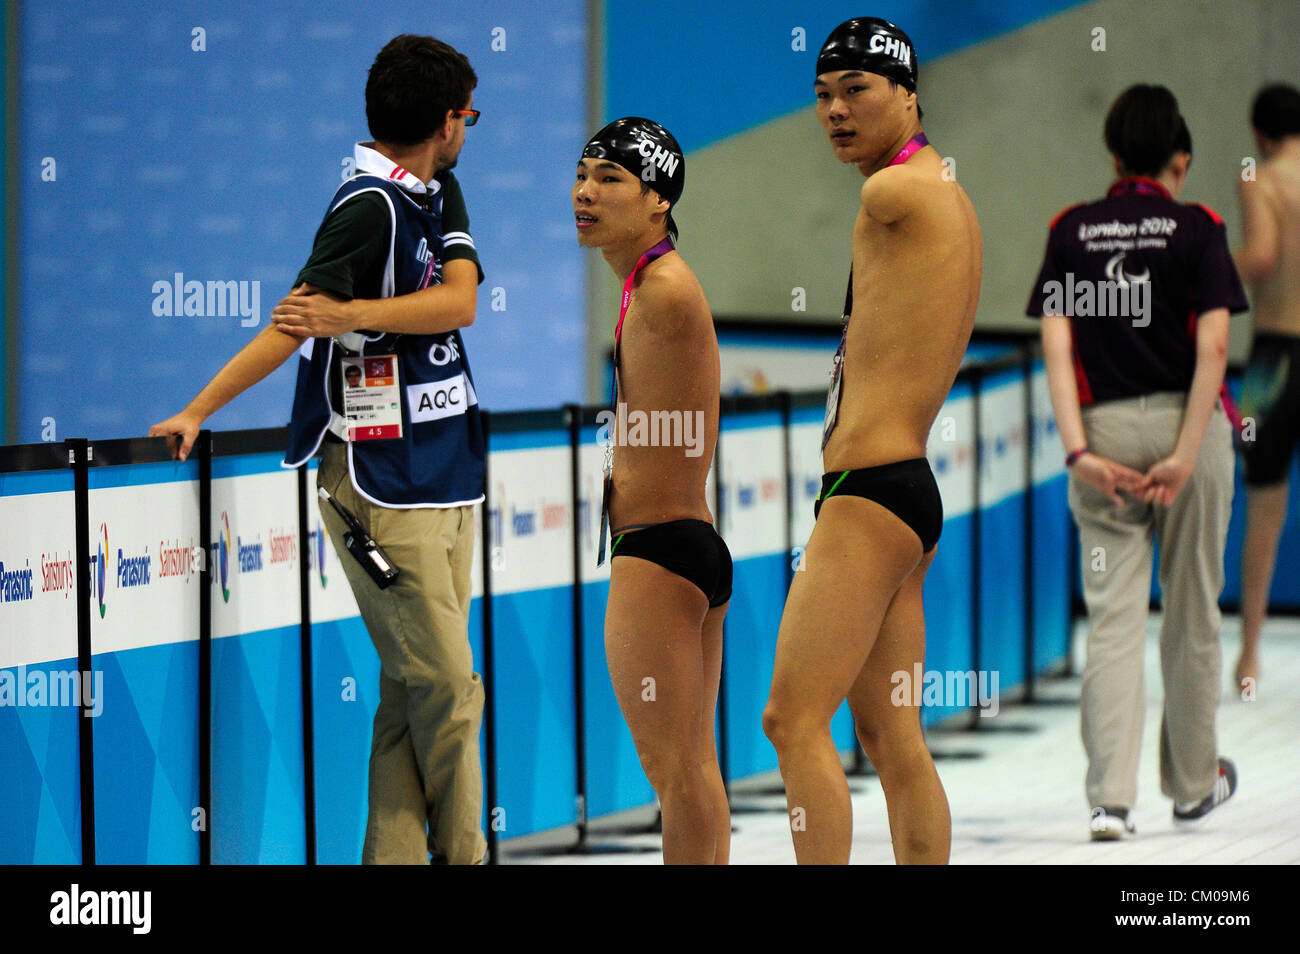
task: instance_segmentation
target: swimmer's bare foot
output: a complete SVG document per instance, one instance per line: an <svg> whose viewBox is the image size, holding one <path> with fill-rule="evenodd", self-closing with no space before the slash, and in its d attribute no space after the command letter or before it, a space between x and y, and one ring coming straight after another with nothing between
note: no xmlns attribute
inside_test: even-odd
<svg viewBox="0 0 1300 954"><path fill-rule="evenodd" d="M1243 652L1239 658L1235 673L1236 683L1238 691L1244 694L1248 692L1252 694L1257 690L1259 666L1257 653L1251 652Z"/></svg>

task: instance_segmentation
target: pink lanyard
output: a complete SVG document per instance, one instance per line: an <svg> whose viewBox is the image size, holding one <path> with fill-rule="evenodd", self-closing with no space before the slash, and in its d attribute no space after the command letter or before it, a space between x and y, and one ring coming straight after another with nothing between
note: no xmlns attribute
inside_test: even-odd
<svg viewBox="0 0 1300 954"><path fill-rule="evenodd" d="M887 163L887 167L897 165L904 163L913 155L922 148L929 144L928 139L924 133L920 133L910 139L898 153Z"/></svg>
<svg viewBox="0 0 1300 954"><path fill-rule="evenodd" d="M621 342L621 334L625 317L629 308L633 289L639 271L651 262L675 249L670 236L666 238L642 254L624 284L619 318L615 331L615 349L611 403L617 419L617 407ZM603 565L606 553L609 507L612 488L612 444L607 449L607 461L604 474L598 559L598 566Z"/></svg>
<svg viewBox="0 0 1300 954"><path fill-rule="evenodd" d="M824 450L836 426L841 393L840 385L847 340L847 329L853 306L853 273L851 265L842 317L843 325L841 339L834 357L826 412L823 424L823 433L821 446ZM886 167L903 164L918 151L930 144L924 133L920 133L910 139L888 163Z"/></svg>
<svg viewBox="0 0 1300 954"><path fill-rule="evenodd" d="M651 262L675 249L671 236L666 238L642 254L624 283L620 311L615 333L614 380L611 404L616 411L618 387L618 376L621 341L621 334L625 317L629 308L633 289L639 271Z"/></svg>

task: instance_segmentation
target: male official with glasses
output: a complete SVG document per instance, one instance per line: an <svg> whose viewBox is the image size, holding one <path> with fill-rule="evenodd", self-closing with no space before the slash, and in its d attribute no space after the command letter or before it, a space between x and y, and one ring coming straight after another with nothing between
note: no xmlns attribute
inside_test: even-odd
<svg viewBox="0 0 1300 954"><path fill-rule="evenodd" d="M374 141L355 146L355 172L334 195L294 291L273 310L271 323L237 354L179 415L153 426L150 435L167 435L180 459L185 459L204 419L299 352L298 376L285 466L296 467L320 451L319 486L356 517L398 573L382 585L343 544L348 528L333 506L322 501L321 512L381 662L379 703L374 722L369 771L369 807L362 861L368 864L482 863L486 845L481 828L482 786L478 738L485 696L467 639L475 505L484 498L484 438L461 329L473 323L481 272L460 187L451 173L477 112L471 108L476 76L465 56L433 38L403 34L386 45L371 68L366 87L367 118Z"/></svg>

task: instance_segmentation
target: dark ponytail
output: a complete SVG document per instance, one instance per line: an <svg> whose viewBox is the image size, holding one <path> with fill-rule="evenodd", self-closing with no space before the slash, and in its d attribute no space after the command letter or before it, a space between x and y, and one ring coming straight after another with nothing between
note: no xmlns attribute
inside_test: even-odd
<svg viewBox="0 0 1300 954"><path fill-rule="evenodd" d="M1191 152L1191 136L1173 93L1163 86L1139 84L1127 88L1112 104L1104 123L1104 139L1111 154L1118 159L1126 172L1133 175L1158 176L1176 153Z"/></svg>

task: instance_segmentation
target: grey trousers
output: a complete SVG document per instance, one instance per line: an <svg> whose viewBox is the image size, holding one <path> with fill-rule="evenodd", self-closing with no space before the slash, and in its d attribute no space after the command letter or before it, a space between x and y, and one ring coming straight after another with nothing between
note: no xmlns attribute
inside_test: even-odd
<svg viewBox="0 0 1300 954"><path fill-rule="evenodd" d="M1082 736L1089 763L1085 786L1089 806L1134 807L1144 714L1144 651L1154 544L1159 547L1159 576L1164 614L1159 647L1165 696L1161 723L1160 768L1162 793L1182 803L1200 800L1212 791L1217 773L1216 713L1220 696L1221 664L1218 599L1224 583L1223 558L1233 490L1234 463L1230 422L1219 406L1209 420L1195 469L1171 507L1144 504L1127 493L1121 509L1072 474L1069 480L1069 501L1080 535L1082 580L1090 627L1082 692ZM1083 424L1091 451L1143 472L1173 452L1182 421L1186 394L1162 393L1083 408Z"/></svg>

